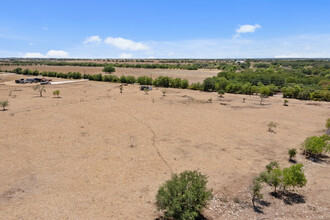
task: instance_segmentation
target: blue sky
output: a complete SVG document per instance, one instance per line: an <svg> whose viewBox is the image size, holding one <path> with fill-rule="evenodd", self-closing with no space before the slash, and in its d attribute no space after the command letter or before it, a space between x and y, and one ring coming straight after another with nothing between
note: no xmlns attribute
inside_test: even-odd
<svg viewBox="0 0 330 220"><path fill-rule="evenodd" d="M0 24L0 57L59 57L82 58L274 58L297 57L330 57L330 1L324 0L307 1L303 0L255 0L209 1L205 0L193 1L178 0L174 1L156 0L124 1L102 1L98 0L90 1L64 1L60 0L54 1L42 0L16 1L1 1Z"/></svg>

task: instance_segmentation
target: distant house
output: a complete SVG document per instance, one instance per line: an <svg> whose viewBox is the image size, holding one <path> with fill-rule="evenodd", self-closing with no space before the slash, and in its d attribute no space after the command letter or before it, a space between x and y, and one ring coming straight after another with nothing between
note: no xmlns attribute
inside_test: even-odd
<svg viewBox="0 0 330 220"><path fill-rule="evenodd" d="M246 62L243 60L238 60L234 62L237 64L242 64Z"/></svg>

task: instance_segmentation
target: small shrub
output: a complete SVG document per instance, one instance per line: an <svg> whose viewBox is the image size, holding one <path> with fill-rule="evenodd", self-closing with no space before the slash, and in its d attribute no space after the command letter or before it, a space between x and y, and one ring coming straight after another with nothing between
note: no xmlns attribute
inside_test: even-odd
<svg viewBox="0 0 330 220"><path fill-rule="evenodd" d="M60 94L60 90L54 90L53 93L53 95L57 97L58 98Z"/></svg>
<svg viewBox="0 0 330 220"><path fill-rule="evenodd" d="M288 100L285 99L283 104L284 106L288 106Z"/></svg>
<svg viewBox="0 0 330 220"><path fill-rule="evenodd" d="M296 156L297 152L298 151L294 148L290 149L288 151L289 156L289 160L292 161L292 159Z"/></svg>
<svg viewBox="0 0 330 220"><path fill-rule="evenodd" d="M330 118L328 118L326 122L326 126L327 130L326 129L326 134L330 135Z"/></svg>
<svg viewBox="0 0 330 220"><path fill-rule="evenodd" d="M207 102L210 103L212 103L212 98L209 98Z"/></svg>
<svg viewBox="0 0 330 220"><path fill-rule="evenodd" d="M277 125L275 125L277 124L271 121L267 126L268 126L268 131L270 132L274 132L274 130L272 129L276 128Z"/></svg>
<svg viewBox="0 0 330 220"><path fill-rule="evenodd" d="M6 107L9 105L9 101L7 100L3 100L5 99L1 100L0 101L0 105L3 109L3 111L6 111Z"/></svg>
<svg viewBox="0 0 330 220"><path fill-rule="evenodd" d="M148 95L149 89L148 88L144 88L145 95Z"/></svg>
<svg viewBox="0 0 330 220"><path fill-rule="evenodd" d="M45 92L46 92L45 87L46 86L40 86L42 85L38 84L36 85L33 87L32 87L34 91L38 91L40 95L41 98L44 91Z"/></svg>
<svg viewBox="0 0 330 220"><path fill-rule="evenodd" d="M182 219L195 219L199 216L201 211L206 207L207 203L212 197L212 190L207 189L206 185L207 183L207 177L199 172L197 171L185 171L177 175L178 174L174 174L171 179L165 182L159 189L156 198L156 203L158 210L162 210L165 211L165 215L167 218Z"/></svg>
<svg viewBox="0 0 330 220"><path fill-rule="evenodd" d="M166 89L162 89L161 91L164 97L166 94L167 90Z"/></svg>

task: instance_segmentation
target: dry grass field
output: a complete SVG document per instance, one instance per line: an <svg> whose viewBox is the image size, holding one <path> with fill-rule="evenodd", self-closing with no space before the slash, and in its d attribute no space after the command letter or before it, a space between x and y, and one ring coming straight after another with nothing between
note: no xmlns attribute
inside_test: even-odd
<svg viewBox="0 0 330 220"><path fill-rule="evenodd" d="M117 70L112 74L119 77L123 75L127 76L128 75L132 75L136 77L147 75L153 78L157 78L159 76L169 76L174 78L178 77L184 79L188 79L190 83L198 82L202 82L205 78L210 77L216 76L219 70L215 69L184 70L178 69L150 69L128 68L114 68ZM37 70L41 72L44 71L52 71L65 73L72 72L77 72L89 74L97 74L102 73L103 67L90 67L68 66L53 66L41 65L21 66L17 66L11 65L13 66L0 66L0 70L12 70L19 67L23 69L27 68L33 70Z"/></svg>
<svg viewBox="0 0 330 220"><path fill-rule="evenodd" d="M251 206L249 188L251 181L270 161L277 160L283 168L289 166L287 150L299 146L307 136L323 134L325 120L330 117L330 103L309 101L289 100L289 107L283 106L283 99L279 97L269 97L262 106L257 96L248 96L227 94L220 100L216 93L207 93L188 90L168 89L165 97L160 90L155 88L146 95L137 85L124 86L122 95L119 91L119 84L89 81L69 84L46 85L46 94L41 98L31 89L32 85L16 85L8 81L23 76L9 75L0 75L0 98L9 99L8 111L0 111L0 219L154 219L160 216L155 207L155 196L160 185L171 177L171 173L197 169L208 176L208 186L213 189L214 197L204 214L210 219L330 219L330 208L329 163L313 163L299 154L297 161L303 163L308 181L307 187L296 191L304 197L290 205L269 195L270 189L264 189L264 199L271 204L263 208L263 214L255 213ZM188 71L199 76L186 76L192 82L217 73ZM267 131L267 124L272 121L278 124L274 133ZM151 71L154 77L158 73L164 75L160 70L133 70L137 73ZM61 91L60 98L54 98L51 92L57 88ZM130 69L117 69L116 74L121 75ZM173 70L183 78L184 70ZM78 67L72 67L75 71L84 72ZM56 68L52 67L54 71L65 71ZM206 101L212 97L212 104ZM241 101L246 98L245 104Z"/></svg>

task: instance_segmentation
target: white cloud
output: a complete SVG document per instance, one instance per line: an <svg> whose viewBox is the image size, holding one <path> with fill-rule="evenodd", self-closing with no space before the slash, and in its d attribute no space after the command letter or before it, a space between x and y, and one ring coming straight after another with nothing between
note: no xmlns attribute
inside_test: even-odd
<svg viewBox="0 0 330 220"><path fill-rule="evenodd" d="M39 53L35 53L31 52L33 53L25 53L23 57L26 58L44 58L45 56L43 54Z"/></svg>
<svg viewBox="0 0 330 220"><path fill-rule="evenodd" d="M262 27L258 24L254 24L256 25L245 25L239 26L241 27L237 29L236 32L236 33L241 34L239 33L244 33L255 32L256 28L257 29Z"/></svg>
<svg viewBox="0 0 330 220"><path fill-rule="evenodd" d="M69 56L68 52L61 50L50 50L46 55L47 57L56 58L67 58Z"/></svg>
<svg viewBox="0 0 330 220"><path fill-rule="evenodd" d="M236 35L235 33L234 38L236 38L240 37L240 34L245 33L254 33L256 29L260 28L262 27L258 24L252 25L248 25L249 24L245 25L241 25L237 30L236 28Z"/></svg>
<svg viewBox="0 0 330 220"><path fill-rule="evenodd" d="M102 40L99 36L95 35L96 36L91 36L86 38L83 42L83 44L99 44L103 41Z"/></svg>
<svg viewBox="0 0 330 220"><path fill-rule="evenodd" d="M129 50L133 51L144 50L149 50L149 47L146 45L140 42L136 42L131 40L122 38L121 37L115 38L109 37L105 39L105 43L113 46L122 50Z"/></svg>
<svg viewBox="0 0 330 220"><path fill-rule="evenodd" d="M119 55L119 58L128 59L128 58L132 58L132 54L128 53L123 53Z"/></svg>

